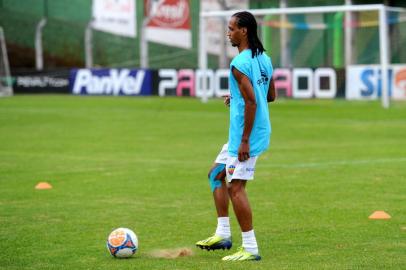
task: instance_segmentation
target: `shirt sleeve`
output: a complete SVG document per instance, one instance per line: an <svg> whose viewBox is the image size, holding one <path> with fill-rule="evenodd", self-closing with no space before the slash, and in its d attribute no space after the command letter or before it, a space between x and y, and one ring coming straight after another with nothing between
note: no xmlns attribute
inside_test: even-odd
<svg viewBox="0 0 406 270"><path fill-rule="evenodd" d="M242 58L236 58L231 64L231 68L235 68L239 71L245 75L251 80L252 76L251 71L251 66L250 62L245 59L241 57Z"/></svg>

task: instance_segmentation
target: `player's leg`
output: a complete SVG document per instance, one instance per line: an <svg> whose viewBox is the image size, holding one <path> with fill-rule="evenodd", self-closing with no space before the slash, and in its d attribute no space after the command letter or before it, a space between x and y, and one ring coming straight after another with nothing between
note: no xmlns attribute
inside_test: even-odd
<svg viewBox="0 0 406 270"><path fill-rule="evenodd" d="M225 164L221 164L223 170L215 176L216 181L220 181L221 185L217 186L213 191L213 198L217 213L217 226L215 234L216 235L226 239L229 239L231 236L230 224L228 212L229 204L229 200L227 184L226 185L225 178L226 174L225 169ZM216 164L212 167L214 168L220 164ZM210 172L209 175L210 178Z"/></svg>
<svg viewBox="0 0 406 270"><path fill-rule="evenodd" d="M219 163L215 163L210 170L208 175L210 184L217 213L217 226L216 231L214 235L206 239L197 242L196 245L201 248L209 250L222 249L230 249L232 245L231 238L230 221L229 223L228 211L229 201L227 187L225 180L225 164Z"/></svg>
<svg viewBox="0 0 406 270"><path fill-rule="evenodd" d="M219 181L219 182L212 192L213 192L213 197L218 217L228 217L229 199L228 191L227 189L227 185L225 181L226 172L225 171L225 165L221 164L214 164L212 168L209 173L209 177L214 177L215 181ZM224 166L220 173L219 173L215 176L210 175L213 171L219 165L223 167Z"/></svg>
<svg viewBox="0 0 406 270"><path fill-rule="evenodd" d="M213 197L217 213L218 219L222 218L225 223L225 219L227 223L226 225L229 227L228 214L229 200L226 181L225 180L226 176L226 172L225 170L226 164L228 157L228 144L224 144L220 152L216 158L215 162L212 166L208 174L211 190ZM230 236L228 231L227 235L222 235L228 237Z"/></svg>
<svg viewBox="0 0 406 270"><path fill-rule="evenodd" d="M256 160L256 156L244 162L239 162L237 158L230 158L227 164L228 180L231 181L229 185L229 196L233 206L234 211L240 226L242 233L242 247L235 253L229 256L224 257L223 260L229 261L242 260L260 260L261 258L258 253L258 247L253 228L252 217L252 213L245 187L248 181L253 179Z"/></svg>
<svg viewBox="0 0 406 270"><path fill-rule="evenodd" d="M231 200L233 208L242 232L247 232L253 229L252 222L252 213L247 195L245 188L246 180L239 180L235 179L230 183L229 194Z"/></svg>

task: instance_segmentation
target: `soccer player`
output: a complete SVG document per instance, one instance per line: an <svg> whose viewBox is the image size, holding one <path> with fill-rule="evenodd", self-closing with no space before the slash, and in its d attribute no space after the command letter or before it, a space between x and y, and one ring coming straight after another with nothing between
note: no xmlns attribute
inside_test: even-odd
<svg viewBox="0 0 406 270"><path fill-rule="evenodd" d="M209 250L224 249L230 249L232 244L228 209L230 199L242 233L242 245L237 252L221 259L227 261L261 260L252 222L252 213L245 188L247 182L253 179L256 162L260 154L268 148L270 140L271 128L268 107L268 102L275 101L275 90L272 78L273 68L270 58L265 54L263 46L257 35L257 23L255 18L250 12L236 12L229 21L227 34L232 46L238 48L239 54L231 61L229 82L230 88L230 96L225 98L224 103L230 107L230 122L228 143L224 145L209 173L209 180L217 212L218 220L216 231L214 235L204 240L199 241L195 244L200 248Z"/></svg>

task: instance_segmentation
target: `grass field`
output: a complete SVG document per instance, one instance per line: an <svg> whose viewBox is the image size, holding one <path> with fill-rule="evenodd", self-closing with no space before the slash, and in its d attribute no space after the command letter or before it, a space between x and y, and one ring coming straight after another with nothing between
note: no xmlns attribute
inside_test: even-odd
<svg viewBox="0 0 406 270"><path fill-rule="evenodd" d="M231 252L206 252L194 248L195 242L212 234L215 230L216 218L206 175L208 169L227 137L228 111L219 99L205 104L191 98L135 98L29 95L0 99L0 269L262 269L406 269L406 103L396 103L388 110L382 109L379 102L349 102L342 100L315 100L303 101L281 100L271 106L273 132L270 149L258 160L255 181L247 185L254 216L254 224L263 260L259 262L233 263L220 262L221 257ZM105 243L108 234L116 227L129 227L137 233L141 247L133 259L115 260L108 254ZM152 250L189 247L194 251L194 256L170 260L150 257ZM234 215L231 215L234 250L241 244L241 237ZM369 220L368 216L376 210L384 210L393 217L389 220ZM34 190L35 185L43 180L54 185L52 190Z"/></svg>

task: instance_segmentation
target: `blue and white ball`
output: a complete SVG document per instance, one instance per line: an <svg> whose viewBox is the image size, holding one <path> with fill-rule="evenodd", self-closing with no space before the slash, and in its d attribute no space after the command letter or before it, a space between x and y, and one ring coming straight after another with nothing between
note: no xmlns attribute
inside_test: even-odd
<svg viewBox="0 0 406 270"><path fill-rule="evenodd" d="M136 234L131 230L127 228L118 228L113 230L108 237L107 242L107 247L111 255L117 258L128 258L134 255L138 248L138 240Z"/></svg>

